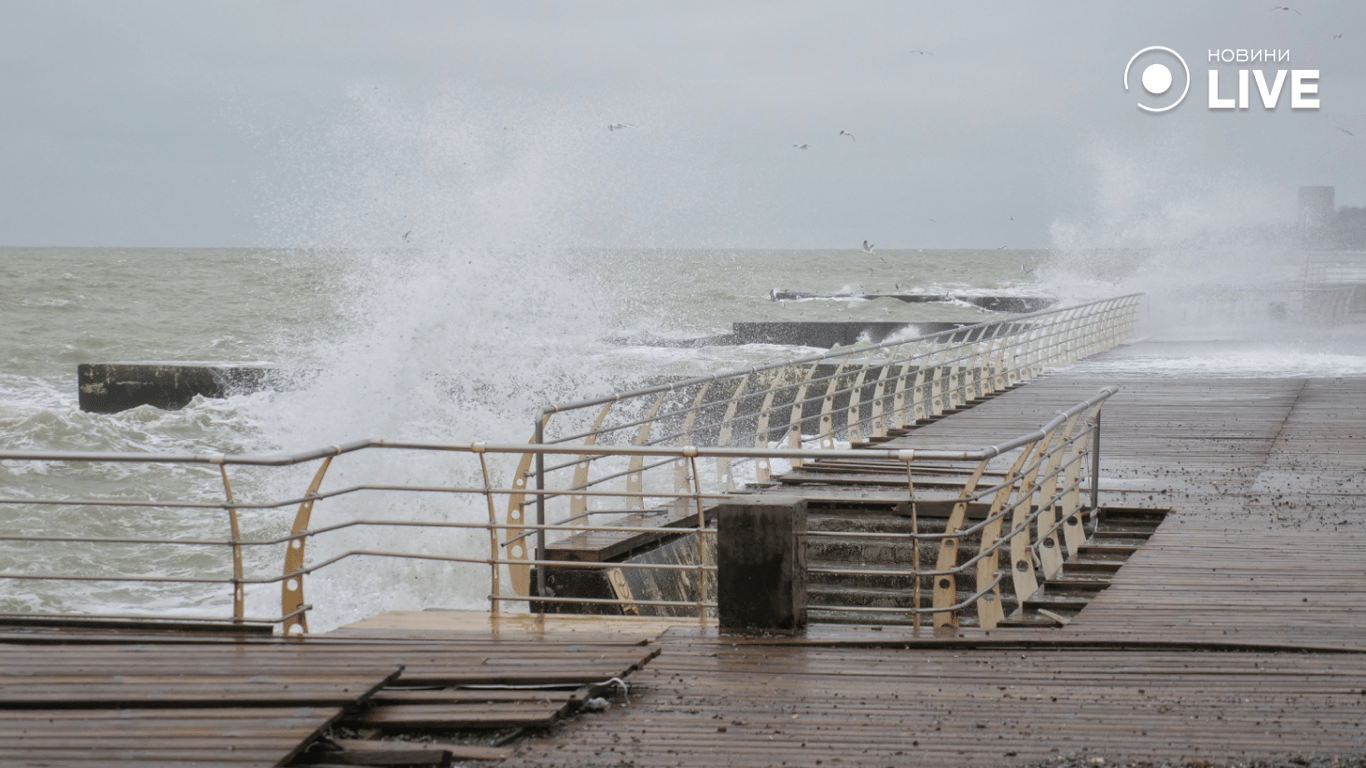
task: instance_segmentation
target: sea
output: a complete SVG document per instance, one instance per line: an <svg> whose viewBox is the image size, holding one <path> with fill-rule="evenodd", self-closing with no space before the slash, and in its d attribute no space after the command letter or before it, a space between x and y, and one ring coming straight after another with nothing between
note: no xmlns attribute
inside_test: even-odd
<svg viewBox="0 0 1366 768"><path fill-rule="evenodd" d="M1129 380L1150 376L1366 376L1366 338L1357 314L1325 318L1312 297L1288 287L1303 273L1306 255L1289 250L1240 253L1124 250L598 249L578 247L412 244L396 238L391 246L355 248L0 248L0 451L35 450L240 454L296 452L364 438L517 444L530 438L538 407L626 390L657 377L713 373L812 354L818 349L768 344L694 345L688 340L724 335L738 321L861 320L978 322L1003 317L960 300L913 304L867 294L1053 296L1063 305L1136 291L1147 295L1137 336L1152 342L1074 366L1084 375ZM224 575L228 522L222 510L168 506L168 502L221 503L223 480L215 466L0 460L0 576L0 614L230 615L230 590L194 578ZM323 630L390 609L486 609L490 574L485 566L353 556L305 578L311 630ZM79 408L75 371L80 363L138 361L260 363L298 374L277 389L195 400L178 412L145 406L115 414L84 413ZM323 489L356 485L458 485L474 479L448 456L374 450L339 458ZM340 528L310 544L310 563L359 549L484 556L488 538L463 530L425 531L381 526ZM423 495L362 492L316 505L313 529L361 518L382 521L418 518L478 522L487 509ZM315 466L274 469L231 468L234 499L261 503L301 497ZM244 536L277 536L289 530L295 506L241 511ZM249 585L248 616L279 615L278 586ZM262 546L247 552L248 575L280 573L281 548ZM122 539L124 544L36 541L34 537ZM90 507L51 502L96 498L130 505ZM150 584L98 580L109 573L148 577ZM776 300L782 290L822 294L812 299ZM48 580L43 575L80 576L89 581ZM168 546L151 539L214 543ZM493 471L505 483L510 468L498 464Z"/></svg>

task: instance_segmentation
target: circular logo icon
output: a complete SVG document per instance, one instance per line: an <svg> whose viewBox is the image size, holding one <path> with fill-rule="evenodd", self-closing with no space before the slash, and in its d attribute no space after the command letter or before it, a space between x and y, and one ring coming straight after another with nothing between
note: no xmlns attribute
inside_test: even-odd
<svg viewBox="0 0 1366 768"><path fill-rule="evenodd" d="M1150 46L1139 51L1132 56L1124 70L1124 86L1127 93L1130 87L1130 72L1135 62L1141 57L1146 61L1152 60L1142 71L1140 82L1144 91L1151 97L1161 97L1171 90L1174 78L1172 68L1167 65L1173 59L1180 64L1184 79L1184 85L1179 96L1169 103L1162 105L1167 99L1152 99L1154 106L1140 102L1136 105L1145 111L1159 113L1171 110L1183 101L1189 90L1190 84L1190 71L1183 58L1174 50L1161 46ZM1169 60L1165 64L1162 59Z"/></svg>

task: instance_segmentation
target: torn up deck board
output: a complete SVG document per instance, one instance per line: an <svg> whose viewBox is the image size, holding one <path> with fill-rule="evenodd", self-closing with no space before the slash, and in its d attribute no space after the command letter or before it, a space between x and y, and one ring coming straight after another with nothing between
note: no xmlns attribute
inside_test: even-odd
<svg viewBox="0 0 1366 768"><path fill-rule="evenodd" d="M416 727L440 730L550 724L597 690L647 663L659 650L634 636L517 634L482 631L431 633L421 639L398 639L354 630L351 637L321 635L292 639L202 635L175 638L155 633L102 633L87 628L71 632L69 644L60 630L9 631L0 646L0 764L88 765L283 765L307 747L327 726L342 721L387 720L383 727ZM441 686L458 686L444 693L404 690L405 686ZM366 703L387 684L374 706Z"/></svg>

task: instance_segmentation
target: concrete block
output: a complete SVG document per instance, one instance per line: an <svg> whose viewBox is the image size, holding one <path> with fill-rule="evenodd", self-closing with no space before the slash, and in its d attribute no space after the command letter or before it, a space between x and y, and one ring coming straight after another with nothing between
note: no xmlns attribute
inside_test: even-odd
<svg viewBox="0 0 1366 768"><path fill-rule="evenodd" d="M225 397L233 393L257 391L268 387L283 376L272 366L253 364L139 362L82 364L78 366L78 380L79 404L82 411L101 413L114 413L144 405L150 405L167 410L177 410L184 407L197 395L208 397Z"/></svg>
<svg viewBox="0 0 1366 768"><path fill-rule="evenodd" d="M734 498L718 506L717 563L718 617L721 631L797 631L806 625L807 599L806 546L806 501L799 497L757 495Z"/></svg>

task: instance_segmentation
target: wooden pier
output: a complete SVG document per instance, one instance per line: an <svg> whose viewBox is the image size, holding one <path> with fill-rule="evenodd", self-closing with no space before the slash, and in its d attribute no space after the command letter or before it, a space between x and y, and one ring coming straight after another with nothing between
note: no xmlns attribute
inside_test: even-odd
<svg viewBox="0 0 1366 768"><path fill-rule="evenodd" d="M1295 755L1366 755L1366 378L1310 379L1085 378L1064 371L1029 383L894 439L904 446L985 445L1035 428L1058 410L1114 383L1122 389L1103 407L1101 504L1167 510L1165 519L1104 588L1065 625L990 630L816 625L795 636L725 636L692 620L550 617L518 621L440 612L387 615L305 640L11 629L0 635L0 765L137 765L439 764L444 761L490 759L509 766L766 766L1009 765L1067 755L1203 765ZM441 733L491 724L528 729L504 745L442 743L403 754L387 739L386 717ZM326 751L303 751L329 728L345 724L372 734ZM578 706L593 695L612 702L604 712Z"/></svg>
<svg viewBox="0 0 1366 768"><path fill-rule="evenodd" d="M1052 629L961 629L942 635L927 629L815 626L797 638L746 638L690 628L671 629L658 639L662 654L633 678L631 707L580 719L549 738L527 741L508 765L1004 765L1067 755L1201 765L1294 755L1362 756L1366 746L1366 379L1086 379L1063 373L1041 379L896 439L902 445L979 445L1033 428L1057 410L1111 383L1122 387L1103 409L1101 504L1171 510L1153 536L1069 624Z"/></svg>

